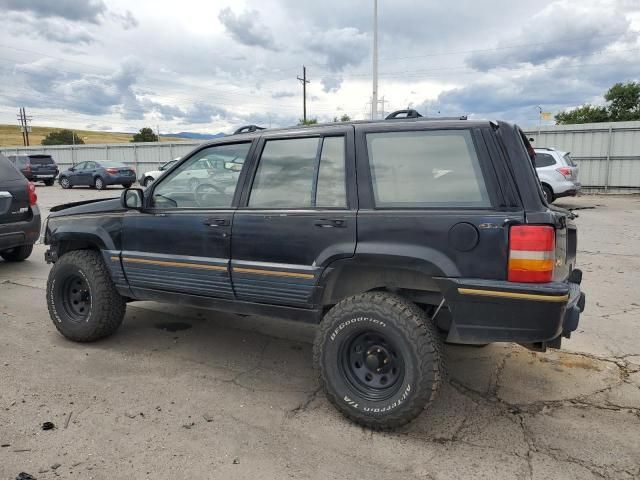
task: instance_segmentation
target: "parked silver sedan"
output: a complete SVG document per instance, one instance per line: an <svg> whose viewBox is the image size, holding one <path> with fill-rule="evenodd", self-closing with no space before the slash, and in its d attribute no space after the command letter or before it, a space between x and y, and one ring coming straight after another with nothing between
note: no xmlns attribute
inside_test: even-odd
<svg viewBox="0 0 640 480"><path fill-rule="evenodd" d="M571 196L575 196L581 190L581 185L578 179L579 168L572 159L569 152L565 152L550 148L535 148L535 166L542 186L543 192L548 203L552 203L556 199L560 197Z"/></svg>

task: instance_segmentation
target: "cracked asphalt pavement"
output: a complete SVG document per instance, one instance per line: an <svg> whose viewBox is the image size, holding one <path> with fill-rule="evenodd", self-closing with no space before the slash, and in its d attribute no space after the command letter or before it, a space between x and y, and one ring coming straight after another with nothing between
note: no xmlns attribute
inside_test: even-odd
<svg viewBox="0 0 640 480"><path fill-rule="evenodd" d="M395 432L375 433L349 423L330 406L318 387L311 363L311 344L316 327L282 320L238 316L151 302L130 303L123 327L110 339L91 344L76 344L62 338L49 321L43 290L49 268L43 261L44 246L37 246L31 259L21 264L0 264L0 479L13 479L23 470L39 479L65 478L100 479L138 478L161 479L191 478L436 479L640 479L640 257L640 196L585 196L557 202L561 206L579 209L578 266L583 269L587 305L578 330L560 349L537 354L513 344L496 344L481 348L446 345L449 378L434 404L413 423ZM37 187L43 209L71 200L118 195L119 189L103 192ZM50 420L56 428L43 432L41 424Z"/></svg>

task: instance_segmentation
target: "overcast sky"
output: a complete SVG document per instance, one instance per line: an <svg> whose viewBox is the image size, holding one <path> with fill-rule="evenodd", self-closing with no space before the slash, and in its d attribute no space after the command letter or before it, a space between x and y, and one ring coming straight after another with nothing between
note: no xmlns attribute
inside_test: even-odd
<svg viewBox="0 0 640 480"><path fill-rule="evenodd" d="M371 89L372 0L235 0L182 0L178 2L99 0L0 0L3 21L0 33L0 123L15 123L18 106L25 106L34 124L126 132L158 124L162 133L188 131L208 133L227 132L246 123L277 126L294 124L302 115L302 87L296 79L305 63L310 83L308 87L308 115L324 121L345 113L356 119L368 118ZM537 104L550 113L587 102L602 103L602 94L612 83L640 78L640 0L539 0L528 2L508 0L379 0L380 94L385 100L385 112L410 106L428 115L459 115L515 121L525 126L537 123Z"/></svg>

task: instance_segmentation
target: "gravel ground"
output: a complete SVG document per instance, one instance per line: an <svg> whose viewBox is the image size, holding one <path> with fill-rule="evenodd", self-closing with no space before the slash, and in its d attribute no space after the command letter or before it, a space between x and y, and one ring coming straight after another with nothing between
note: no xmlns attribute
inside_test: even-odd
<svg viewBox="0 0 640 480"><path fill-rule="evenodd" d="M475 479L623 479L640 478L640 335L637 320L640 306L640 196L585 196L557 202L561 206L579 209L579 265L585 272L583 286L588 302L578 330L560 349L537 354L511 344L497 344L482 348L446 346L450 380L442 389L435 404L407 427L391 433L374 433L347 422L331 407L319 391L311 366L311 342L316 327L281 320L238 316L150 302L130 303L124 324L115 336L94 344L75 344L61 337L50 322L43 294L49 267L43 261L44 246L37 246L31 259L21 264L0 264L0 479L13 479L24 470L39 479L66 478L96 479L257 478L360 479L364 478ZM57 187L37 187L43 211L62 202L120 195L119 187L102 192L79 188L66 192ZM169 331L160 327L176 323L185 330ZM53 421L55 429L42 431L41 424Z"/></svg>

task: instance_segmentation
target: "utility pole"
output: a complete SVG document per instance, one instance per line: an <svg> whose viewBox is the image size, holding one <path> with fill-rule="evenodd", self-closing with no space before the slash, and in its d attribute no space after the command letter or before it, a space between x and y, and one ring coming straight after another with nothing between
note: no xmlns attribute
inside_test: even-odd
<svg viewBox="0 0 640 480"><path fill-rule="evenodd" d="M30 146L29 137L29 122L31 121L31 117L27 117L24 107L21 107L19 110L18 120L20 121L20 126L23 138L23 142L24 146Z"/></svg>
<svg viewBox="0 0 640 480"><path fill-rule="evenodd" d="M26 139L26 129L25 124L22 113L22 108L19 108L19 113L17 117L20 123L20 129L22 134L23 140L23 146L27 146Z"/></svg>
<svg viewBox="0 0 640 480"><path fill-rule="evenodd" d="M307 121L306 106L306 85L311 81L307 80L306 73L306 68L303 64L303 76L302 78L298 76L297 79L298 80L302 83L303 89L303 122L305 125Z"/></svg>
<svg viewBox="0 0 640 480"><path fill-rule="evenodd" d="M373 25L373 56L372 61L373 89L371 107L371 119L374 120L377 118L378 108L378 27L377 23L378 9L378 1L374 0Z"/></svg>
<svg viewBox="0 0 640 480"><path fill-rule="evenodd" d="M157 126L156 133L157 133L158 141L158 142L162 141L159 139L161 138L160 135L159 124L157 124L156 128Z"/></svg>

